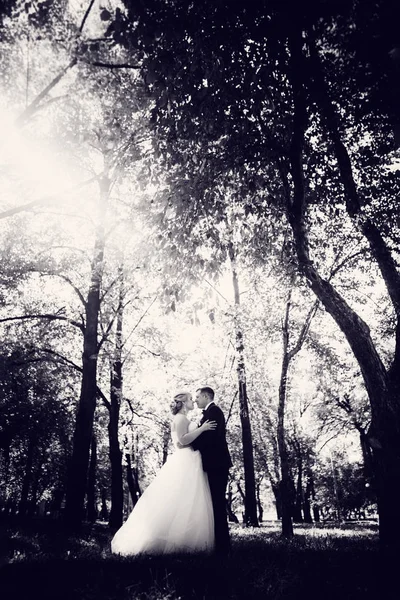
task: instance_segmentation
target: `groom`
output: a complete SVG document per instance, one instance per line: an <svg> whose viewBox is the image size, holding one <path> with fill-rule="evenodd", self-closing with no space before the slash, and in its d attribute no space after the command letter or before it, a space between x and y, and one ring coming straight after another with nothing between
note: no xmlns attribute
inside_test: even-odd
<svg viewBox="0 0 400 600"><path fill-rule="evenodd" d="M227 518L225 496L229 470L232 464L226 440L226 430L223 412L214 402L214 390L209 387L201 387L196 392L196 402L199 408L203 409L203 415L200 424L207 420L216 422L216 429L205 432L192 442L192 447L201 452L204 472L207 472L214 511L215 543L216 554L225 555L230 551L230 542Z"/></svg>

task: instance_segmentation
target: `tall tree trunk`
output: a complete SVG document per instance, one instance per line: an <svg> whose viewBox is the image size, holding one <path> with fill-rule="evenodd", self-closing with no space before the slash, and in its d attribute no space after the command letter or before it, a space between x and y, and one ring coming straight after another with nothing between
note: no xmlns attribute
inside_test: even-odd
<svg viewBox="0 0 400 600"><path fill-rule="evenodd" d="M170 425L166 424L163 430L163 437L162 458L162 462L163 466L165 464L168 457L169 444L171 436Z"/></svg>
<svg viewBox="0 0 400 600"><path fill-rule="evenodd" d="M334 465L332 454L330 454L330 461L331 465L332 477L334 497L335 509L338 523L342 521L342 508L340 500L338 483L337 479L336 470L335 463Z"/></svg>
<svg viewBox="0 0 400 600"><path fill-rule="evenodd" d="M304 521L307 523L312 523L313 521L311 513L311 501L315 496L312 474L310 470L306 477L306 485L304 497L304 502L303 506L304 514Z"/></svg>
<svg viewBox="0 0 400 600"><path fill-rule="evenodd" d="M228 514L228 519L230 522L239 523L239 521L235 514L234 514L232 506L233 502L232 481L231 483L231 479L228 483L227 496L227 501L226 505Z"/></svg>
<svg viewBox="0 0 400 600"><path fill-rule="evenodd" d="M259 481L256 486L256 495L258 514L258 519L260 523L263 521L263 507L261 502L260 493L260 488L261 484Z"/></svg>
<svg viewBox="0 0 400 600"><path fill-rule="evenodd" d="M320 508L318 504L314 502L313 507L313 513L314 521L319 523L320 521L321 516L320 513Z"/></svg>
<svg viewBox="0 0 400 600"><path fill-rule="evenodd" d="M95 434L93 432L92 436L90 458L88 474L87 501L87 518L89 522L93 522L97 519L96 496L96 481L97 459L97 442Z"/></svg>
<svg viewBox="0 0 400 600"><path fill-rule="evenodd" d="M298 452L299 451L297 462L297 476L296 493L294 506L293 519L295 523L299 523L303 522L303 518L302 511L304 499L303 494L303 460L301 454L301 449L299 444Z"/></svg>
<svg viewBox="0 0 400 600"><path fill-rule="evenodd" d="M28 508L28 497L32 479L33 463L36 441L37 440L33 437L28 438L28 445L27 449L25 469L23 479L21 491L21 495L18 510L20 516L25 516L27 512Z"/></svg>
<svg viewBox="0 0 400 600"><path fill-rule="evenodd" d="M282 331L283 353L279 391L277 436L281 470L280 495L281 500L282 534L285 537L293 537L293 528L292 519L294 504L295 490L294 485L290 471L284 424L286 407L287 381L290 363L293 359L301 350L305 341L313 318L318 308L318 301L314 302L307 315L295 344L292 348L289 348L289 342L290 332L289 319L291 304L292 287L294 284L294 274L290 284L284 319L282 325Z"/></svg>
<svg viewBox="0 0 400 600"><path fill-rule="evenodd" d="M371 446L369 442L367 433L363 427L355 425L358 431L360 436L360 443L363 459L363 469L364 475L367 480L372 480L372 484L374 491L376 490L374 481L373 476L373 459L372 450Z"/></svg>
<svg viewBox="0 0 400 600"><path fill-rule="evenodd" d="M245 521L246 525L258 527L255 477L252 435L248 404L244 351L243 334L236 314L235 320L236 346L237 368L239 392L240 414L242 433L242 442L245 488L245 497L244 501ZM240 305L240 295L236 259L233 243L230 243L228 248L230 260L234 293L236 313Z"/></svg>
<svg viewBox="0 0 400 600"><path fill-rule="evenodd" d="M290 79L292 84L294 104L293 133L290 154L290 167L293 184L293 195L286 194L288 203L287 209L289 221L292 228L300 267L312 289L344 334L360 367L370 401L372 420L368 436L372 450L374 478L376 484L380 537L383 546L396 549L400 543L400 521L398 517L398 495L400 487L400 403L399 399L400 381L400 276L388 246L377 228L362 211L357 189L352 173L351 162L340 135L334 108L329 97L313 39L309 31L310 64L305 64L301 27L289 35L290 67ZM361 233L368 241L373 255L380 269L396 313L396 346L392 364L387 371L371 338L369 327L351 308L331 284L320 276L310 259L307 233L304 219L306 204L304 186L303 153L304 135L307 124L307 113L306 94L303 83L304 73L309 73L310 66L312 75L311 88L314 92L326 125L332 139L345 191L347 212ZM285 190L289 189L286 181Z"/></svg>
<svg viewBox="0 0 400 600"><path fill-rule="evenodd" d="M282 506L281 497L280 482L276 483L271 483L271 485L275 500L275 506L277 519L280 520L282 519Z"/></svg>
<svg viewBox="0 0 400 600"><path fill-rule="evenodd" d="M284 348L281 371L279 390L278 419L277 438L280 458L281 476L281 480L279 485L282 526L282 535L289 538L293 536L292 511L293 513L292 499L292 485L286 441L285 436L285 427L284 423L286 398L287 378L289 363L289 355L287 350L288 342L288 331L286 322L286 328L283 328L284 342ZM288 319L290 302L288 302L286 315Z"/></svg>
<svg viewBox="0 0 400 600"><path fill-rule="evenodd" d="M141 494L141 490L140 489L136 471L132 466L130 453L127 453L126 456L127 465L126 472L128 486L132 502L133 507L135 506Z"/></svg>
<svg viewBox="0 0 400 600"><path fill-rule="evenodd" d="M241 486L240 482L236 482L237 489L242 500L243 506L242 520L245 525L245 508L244 510L245 504L245 494Z"/></svg>
<svg viewBox="0 0 400 600"><path fill-rule="evenodd" d="M3 470L4 474L4 489L6 490L8 487L9 478L10 474L10 458L11 444L11 440L8 435L4 434L3 440L2 441L3 445L4 457L4 466Z"/></svg>
<svg viewBox="0 0 400 600"><path fill-rule="evenodd" d="M38 490L41 477L41 473L44 462L44 458L45 457L41 456L35 469L35 473L32 479L32 483L30 496L31 498L29 504L29 515L32 516L34 515L36 509Z"/></svg>
<svg viewBox="0 0 400 600"><path fill-rule="evenodd" d="M60 517L64 495L64 491L60 489L56 489L53 493L52 499L50 503L50 509L51 517L59 519L58 518Z"/></svg>
<svg viewBox="0 0 400 600"><path fill-rule="evenodd" d="M119 266L119 273L120 282L119 295L119 300L117 316L114 358L111 367L110 418L108 427L109 435L109 452L111 467L111 508L109 521L109 525L112 530L116 530L121 527L123 520L123 483L122 452L120 447L118 434L119 426L119 419L123 390L122 361L122 354L123 342L122 333L124 301L125 293L124 289L123 266Z"/></svg>
<svg viewBox="0 0 400 600"><path fill-rule="evenodd" d="M76 419L72 454L68 471L65 514L66 521L73 527L79 527L82 522L88 470L90 449L97 392L98 327L101 289L103 273L105 242L104 224L107 204L110 188L110 180L105 173L100 179L100 208L99 223L96 230L94 253L91 268L91 279L85 307L86 317L83 348L81 389Z"/></svg>
<svg viewBox="0 0 400 600"><path fill-rule="evenodd" d="M106 499L106 489L102 487L101 492L101 502L100 519L104 521L107 521L109 516L108 511Z"/></svg>

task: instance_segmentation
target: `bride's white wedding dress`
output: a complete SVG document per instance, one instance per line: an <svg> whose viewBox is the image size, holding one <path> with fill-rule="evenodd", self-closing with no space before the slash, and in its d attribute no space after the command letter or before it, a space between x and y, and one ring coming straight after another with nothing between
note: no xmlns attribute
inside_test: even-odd
<svg viewBox="0 0 400 600"><path fill-rule="evenodd" d="M214 526L213 509L207 475L203 470L201 454L190 446L178 449L176 433L172 432L172 438L175 449L152 482L146 489L138 501L127 520L115 535L111 543L112 552L123 555L150 554L163 554L177 552L212 552L214 545ZM189 432L197 427L192 422L189 426Z"/></svg>

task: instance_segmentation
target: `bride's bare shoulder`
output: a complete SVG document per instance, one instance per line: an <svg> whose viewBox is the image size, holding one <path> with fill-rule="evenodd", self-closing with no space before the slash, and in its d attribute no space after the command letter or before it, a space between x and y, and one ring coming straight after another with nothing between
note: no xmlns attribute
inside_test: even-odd
<svg viewBox="0 0 400 600"><path fill-rule="evenodd" d="M183 423L187 424L189 422L188 418L184 415L180 413L179 413L174 416L172 421L171 426L172 431L174 431L176 427L177 426L181 425Z"/></svg>

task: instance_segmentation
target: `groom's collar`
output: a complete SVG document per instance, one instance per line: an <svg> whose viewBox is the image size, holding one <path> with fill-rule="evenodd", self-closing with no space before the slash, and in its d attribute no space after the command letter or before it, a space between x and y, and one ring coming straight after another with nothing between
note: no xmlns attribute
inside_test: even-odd
<svg viewBox="0 0 400 600"><path fill-rule="evenodd" d="M205 412L208 408L209 408L211 404L214 404L214 400L213 400L209 402L204 409Z"/></svg>

